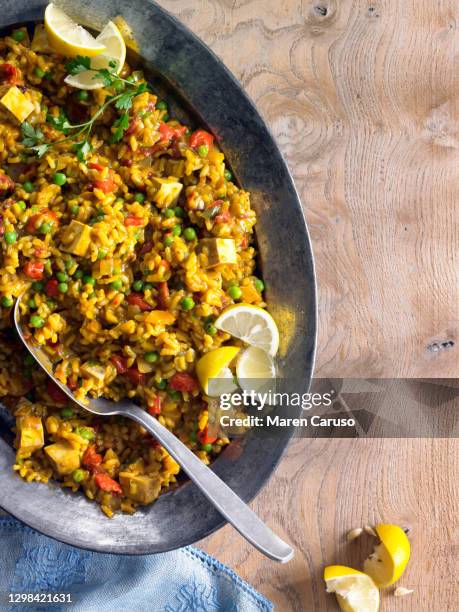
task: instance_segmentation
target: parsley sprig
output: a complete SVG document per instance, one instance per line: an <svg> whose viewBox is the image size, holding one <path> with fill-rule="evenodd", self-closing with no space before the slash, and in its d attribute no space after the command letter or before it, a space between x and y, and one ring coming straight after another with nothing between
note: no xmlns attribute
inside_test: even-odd
<svg viewBox="0 0 459 612"><path fill-rule="evenodd" d="M97 69L91 68L91 61L89 57L83 56L77 56L68 62L65 67L70 76L89 71L95 73L93 78L102 80L105 87L113 89L115 93L108 97L89 120L80 124L71 124L62 109L57 117L47 114L47 123L63 134L64 138L51 142L45 142L43 132L38 128L34 128L29 122L24 122L21 126L23 138L22 142L23 146L33 151L38 157L42 157L52 147L68 141L74 141L73 148L79 161L83 161L91 151L89 138L94 125L97 120L109 106L113 105L117 110L122 111L118 118L113 123L114 130L111 136L111 142L115 143L121 141L129 124L129 111L132 107L133 99L140 94L148 90L148 85L144 82L138 84L128 79L123 78L116 74L117 61L109 61L109 68Z"/></svg>

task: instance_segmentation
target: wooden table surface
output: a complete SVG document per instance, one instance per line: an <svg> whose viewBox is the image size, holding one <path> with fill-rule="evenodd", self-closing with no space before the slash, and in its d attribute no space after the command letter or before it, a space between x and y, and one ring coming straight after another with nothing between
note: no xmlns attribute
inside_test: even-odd
<svg viewBox="0 0 459 612"><path fill-rule="evenodd" d="M448 0L158 0L161 4L197 33L220 56L249 93L273 131L291 169L304 205L315 252L319 295L319 335L316 377L458 377L459 368L459 305L458 90L455 86L453 65L457 42L457 1ZM336 608L332 597L326 595L320 576L324 564L338 562L360 564L369 544L366 539L349 545L342 539L347 530L366 523L392 521L412 527L413 558L401 584L416 591L405 598L384 597L382 610L444 612L459 608L453 539L453 529L457 514L458 440L350 440L296 440L268 486L252 505L265 520L298 547L294 561L283 567L263 559L227 527L201 545L235 570L285 611L321 611Z"/></svg>

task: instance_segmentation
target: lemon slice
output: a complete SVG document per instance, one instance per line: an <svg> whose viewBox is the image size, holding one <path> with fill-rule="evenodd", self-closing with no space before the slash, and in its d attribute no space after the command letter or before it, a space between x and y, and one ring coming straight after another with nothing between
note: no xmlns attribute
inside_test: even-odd
<svg viewBox="0 0 459 612"><path fill-rule="evenodd" d="M126 46L118 27L110 20L95 40L104 45L105 49L104 53L96 57L91 60L91 68L97 70L104 68L108 69L119 74L124 64L126 56ZM65 78L65 82L69 85L76 88L88 90L92 90L100 88L104 86L104 80L99 77L95 78L95 74L92 70L82 72L76 75L69 75ZM116 69L109 65L112 61L116 62Z"/></svg>
<svg viewBox="0 0 459 612"><path fill-rule="evenodd" d="M45 11L44 21L50 44L55 51L63 55L72 57L79 55L94 57L105 51L105 45L98 41L84 28L73 21L70 17L54 4L50 2Z"/></svg>
<svg viewBox="0 0 459 612"><path fill-rule="evenodd" d="M262 349L272 356L276 355L279 344L279 333L275 322L271 315L265 310L259 307L253 305L241 303L236 305L231 306L224 310L215 322L215 327L220 330L224 331L252 346Z"/></svg>
<svg viewBox="0 0 459 612"><path fill-rule="evenodd" d="M240 347L230 346L224 346L208 352L199 359L196 366L196 373L199 381L205 393L209 395L209 385L212 397L220 394L220 390L214 380L220 378L231 383L229 386L227 383L223 385L225 393L232 392L227 390L231 385L233 391L236 386L232 381L232 377L231 372L228 367L233 360L240 351ZM231 374L231 380L228 378Z"/></svg>
<svg viewBox="0 0 459 612"><path fill-rule="evenodd" d="M370 575L379 588L384 588L389 586L398 580L403 573L410 558L410 543L405 533L402 528L396 525L384 524L380 524L374 528L380 540L370 557L364 563L364 569L366 573Z"/></svg>
<svg viewBox="0 0 459 612"><path fill-rule="evenodd" d="M259 393L268 392L269 390L274 391L272 381L276 375L276 368L272 357L264 350L254 346L250 346L241 352L237 362L236 369L238 383L241 388L249 392L253 391Z"/></svg>
<svg viewBox="0 0 459 612"><path fill-rule="evenodd" d="M364 573L345 566L333 565L335 566L327 566L324 571L324 579L329 593L335 593L340 609L346 612L376 612L379 607L379 592L371 577Z"/></svg>

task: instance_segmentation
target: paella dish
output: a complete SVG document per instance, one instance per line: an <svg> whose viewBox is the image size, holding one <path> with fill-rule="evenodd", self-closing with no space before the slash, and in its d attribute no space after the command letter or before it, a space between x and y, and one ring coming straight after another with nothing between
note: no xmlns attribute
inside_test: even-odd
<svg viewBox="0 0 459 612"><path fill-rule="evenodd" d="M256 218L248 192L238 187L211 132L198 126L184 125L170 116L167 102L157 97L140 69L128 65L122 30L111 21L96 39L85 30L69 42L70 18L50 4L43 24L14 29L0 40L0 396L15 418L16 472L28 482L53 480L94 500L109 517L119 510L130 513L151 502L177 482L180 466L139 424L121 417L97 417L70 400L24 349L12 323L12 311L18 297L24 334L48 356L55 376L81 402L100 396L114 401L129 398L155 416L206 463L212 461L230 441L223 435L212 435L208 426L209 378L216 375L235 376L237 358L248 350L260 350L273 357L278 342L264 303L264 283L257 272L254 233ZM240 367L250 368L250 354L246 353Z"/></svg>

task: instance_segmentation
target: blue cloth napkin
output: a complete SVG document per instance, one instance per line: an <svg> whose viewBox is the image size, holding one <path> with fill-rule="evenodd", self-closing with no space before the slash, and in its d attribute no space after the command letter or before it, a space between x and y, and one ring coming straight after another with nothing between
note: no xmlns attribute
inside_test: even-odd
<svg viewBox="0 0 459 612"><path fill-rule="evenodd" d="M126 612L189 612L241 612L272 611L273 605L222 563L196 548L188 547L167 553L141 556L126 556L89 552L55 541L36 532L9 516L0 516L0 611L51 611L112 612L117 609ZM10 604L8 594L13 593L72 593L73 604Z"/></svg>

